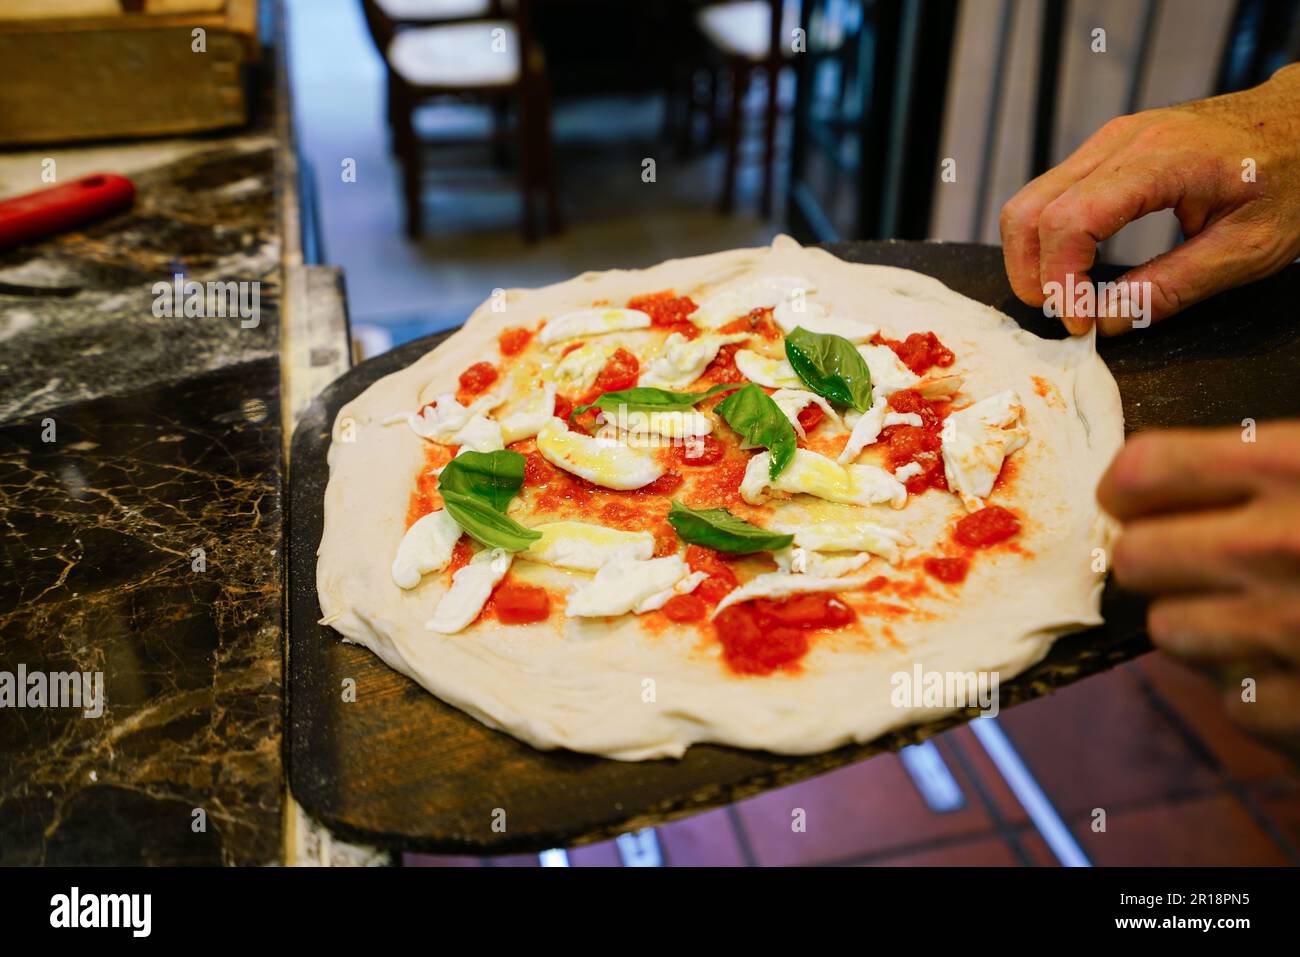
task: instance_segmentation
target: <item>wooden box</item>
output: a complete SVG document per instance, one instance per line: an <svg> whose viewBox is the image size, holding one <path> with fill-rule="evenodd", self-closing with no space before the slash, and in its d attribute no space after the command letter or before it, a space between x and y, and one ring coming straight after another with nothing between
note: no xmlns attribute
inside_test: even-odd
<svg viewBox="0 0 1300 957"><path fill-rule="evenodd" d="M243 66L257 57L257 0L3 0L0 4L0 62L5 66L5 82L0 85L0 145L33 144L181 134L242 125L248 116Z"/></svg>

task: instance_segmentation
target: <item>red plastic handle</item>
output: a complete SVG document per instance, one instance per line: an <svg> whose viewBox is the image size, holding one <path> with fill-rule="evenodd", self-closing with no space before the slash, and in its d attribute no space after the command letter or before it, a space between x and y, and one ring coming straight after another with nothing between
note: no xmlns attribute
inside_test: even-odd
<svg viewBox="0 0 1300 957"><path fill-rule="evenodd" d="M71 182L0 201L0 249L65 231L129 207L133 202L135 191L132 181L120 175L102 173L85 176Z"/></svg>

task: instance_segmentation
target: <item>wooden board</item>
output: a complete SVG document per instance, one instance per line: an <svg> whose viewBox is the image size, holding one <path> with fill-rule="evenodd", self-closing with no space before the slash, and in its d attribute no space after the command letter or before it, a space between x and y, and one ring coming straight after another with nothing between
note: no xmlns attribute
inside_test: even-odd
<svg viewBox="0 0 1300 957"><path fill-rule="evenodd" d="M434 852L503 853L584 843L671 820L915 742L973 716L967 713L817 756L797 758L712 746L694 746L682 760L624 763L567 752L541 752L486 727L438 700L358 646L344 644L334 632L315 623L320 616L314 582L316 547L320 539L329 429L338 409L382 376L406 366L445 337L421 339L354 368L321 394L293 437L290 482L290 656L288 689L290 786L303 807L344 837ZM1292 307L1300 292L1300 268L1293 266L1276 278L1226 295L1168 323L1102 345L1102 352L1119 382L1129 431L1161 425L1222 424L1300 414L1300 395L1293 378L1300 366L1300 329ZM1060 337L1060 326L1012 299L997 248L962 244L848 243L829 247L845 260L903 266L933 275L958 291L1002 309L1039 336ZM1049 692L1147 651L1143 602L1109 587L1104 598L1105 626L1061 639L1042 663L1000 689L1002 709ZM356 702L342 701L343 682L356 681ZM506 812L505 832L492 830L496 808ZM1118 270L1099 270L1099 278L1112 278Z"/></svg>

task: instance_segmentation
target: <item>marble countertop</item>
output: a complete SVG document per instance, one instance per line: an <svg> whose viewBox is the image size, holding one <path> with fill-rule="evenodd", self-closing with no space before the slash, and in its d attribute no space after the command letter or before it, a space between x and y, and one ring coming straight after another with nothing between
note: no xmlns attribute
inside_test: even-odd
<svg viewBox="0 0 1300 957"><path fill-rule="evenodd" d="M37 151L0 157L0 195L38 188L44 159L54 158L60 181L93 170L126 173L138 188L133 209L75 232L0 253L0 417L0 546L6 573L0 581L0 864L269 864L284 860L286 814L282 756L282 486L284 479L285 313L311 311L285 302L284 288L309 289L297 254L296 219L285 214L286 184L292 193L292 148L268 56L257 117L246 130L200 138L89 149ZM178 273L184 282L232 284L244 313L222 316L206 298L202 315L167 315ZM346 363L346 328L335 321L322 355Z"/></svg>

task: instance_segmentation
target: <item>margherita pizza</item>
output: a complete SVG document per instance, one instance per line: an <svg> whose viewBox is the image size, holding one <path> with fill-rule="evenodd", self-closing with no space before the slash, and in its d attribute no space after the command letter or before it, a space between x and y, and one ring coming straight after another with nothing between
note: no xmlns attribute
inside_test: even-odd
<svg viewBox="0 0 1300 957"><path fill-rule="evenodd" d="M592 273L540 290L512 290L480 307L460 331L408 368L382 379L341 410L334 429L317 579L324 622L476 719L541 748L563 747L628 760L675 756L704 741L785 753L812 753L937 716L953 705L897 698L898 674L994 672L1004 681L1041 658L1056 636L1097 623L1110 525L1093 498L1098 478L1123 440L1119 394L1090 337L1047 342L1020 329L1010 318L911 270L847 263L781 236L770 247L671 261L646 270Z"/></svg>

